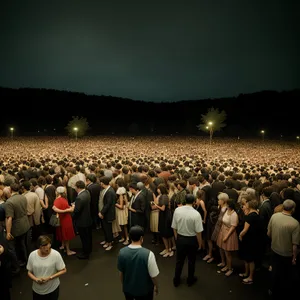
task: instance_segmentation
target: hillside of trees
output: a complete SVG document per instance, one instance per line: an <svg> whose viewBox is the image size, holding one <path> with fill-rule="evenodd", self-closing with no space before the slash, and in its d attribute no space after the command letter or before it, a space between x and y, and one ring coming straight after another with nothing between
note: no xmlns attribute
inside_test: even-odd
<svg viewBox="0 0 300 300"><path fill-rule="evenodd" d="M216 136L249 137L259 137L260 130L264 129L266 133L266 138L278 139L283 138L295 138L296 135L300 135L300 128L298 124L299 113L296 107L300 97L300 90L278 92L274 91L265 91L249 94L241 94L236 97L217 99L185 100L177 102L165 102L161 103L147 102L109 96L97 96L71 92L54 90L25 88L19 89L0 88L0 93L2 112L0 123L1 127L0 133L5 136L8 126L17 126L20 135L47 134L65 134L64 128L73 116L83 116L87 119L91 128L88 135L109 134L119 134L162 135L166 134L181 135L206 135L198 130L197 126L200 122L201 114L205 114L209 108L214 107L223 110L227 113L226 127L220 132L216 133Z"/></svg>

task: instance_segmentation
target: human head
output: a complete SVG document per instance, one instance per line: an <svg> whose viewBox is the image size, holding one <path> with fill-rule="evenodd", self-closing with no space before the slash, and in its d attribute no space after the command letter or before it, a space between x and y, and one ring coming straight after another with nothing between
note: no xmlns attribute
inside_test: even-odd
<svg viewBox="0 0 300 300"><path fill-rule="evenodd" d="M289 199L288 199L284 201L283 204L283 208L285 211L293 213L295 209L296 205L294 201Z"/></svg>
<svg viewBox="0 0 300 300"><path fill-rule="evenodd" d="M45 235L40 235L37 241L37 243L39 248L42 254L46 255L50 253L51 246L51 242L52 242L49 236Z"/></svg>
<svg viewBox="0 0 300 300"><path fill-rule="evenodd" d="M134 242L139 242L140 240L141 244L143 242L144 232L143 228L140 226L136 225L132 227L131 226L129 233L130 239Z"/></svg>
<svg viewBox="0 0 300 300"><path fill-rule="evenodd" d="M227 203L229 199L229 198L228 194L224 193L220 193L218 196L218 205L220 205L227 204Z"/></svg>
<svg viewBox="0 0 300 300"><path fill-rule="evenodd" d="M186 204L193 204L195 202L195 198L193 194L188 194L185 196Z"/></svg>

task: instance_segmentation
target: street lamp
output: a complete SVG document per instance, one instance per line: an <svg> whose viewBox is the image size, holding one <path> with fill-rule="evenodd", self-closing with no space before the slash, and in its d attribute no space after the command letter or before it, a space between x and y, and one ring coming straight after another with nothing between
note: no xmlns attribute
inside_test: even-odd
<svg viewBox="0 0 300 300"><path fill-rule="evenodd" d="M13 127L10 128L11 134L11 139L13 139L13 135L14 129Z"/></svg>
<svg viewBox="0 0 300 300"><path fill-rule="evenodd" d="M209 128L210 138L210 146L212 142L213 130L213 122L209 121L208 124L207 128Z"/></svg>
<svg viewBox="0 0 300 300"><path fill-rule="evenodd" d="M78 128L76 127L74 127L75 134L76 142L77 140L77 136Z"/></svg>
<svg viewBox="0 0 300 300"><path fill-rule="evenodd" d="M262 130L261 129L262 139L264 142L264 138L265 132L266 131Z"/></svg>

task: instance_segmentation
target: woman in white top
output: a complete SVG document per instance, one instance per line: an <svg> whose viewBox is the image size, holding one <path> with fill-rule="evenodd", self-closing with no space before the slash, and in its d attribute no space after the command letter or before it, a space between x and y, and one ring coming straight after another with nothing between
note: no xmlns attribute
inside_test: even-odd
<svg viewBox="0 0 300 300"><path fill-rule="evenodd" d="M66 267L61 255L57 250L51 249L51 239L47 236L39 236L38 241L39 249L32 252L29 256L27 265L28 275L33 281L32 290L33 288L33 300L47 299L50 300L58 300L59 296L59 290L60 282L59 277L67 272Z"/></svg>

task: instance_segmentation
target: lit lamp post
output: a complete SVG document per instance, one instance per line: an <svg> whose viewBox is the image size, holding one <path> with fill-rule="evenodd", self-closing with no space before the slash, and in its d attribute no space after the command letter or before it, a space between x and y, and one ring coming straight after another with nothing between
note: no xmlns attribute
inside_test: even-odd
<svg viewBox="0 0 300 300"><path fill-rule="evenodd" d="M264 138L265 132L266 131L262 130L261 129L262 139L264 142Z"/></svg>
<svg viewBox="0 0 300 300"><path fill-rule="evenodd" d="M77 136L78 128L76 127L74 127L75 134L76 142L77 140Z"/></svg>
<svg viewBox="0 0 300 300"><path fill-rule="evenodd" d="M210 135L210 146L212 142L213 130L213 122L209 121L211 122L208 122L208 126Z"/></svg>
<svg viewBox="0 0 300 300"><path fill-rule="evenodd" d="M13 139L14 128L12 126L10 129L11 135L11 139Z"/></svg>

